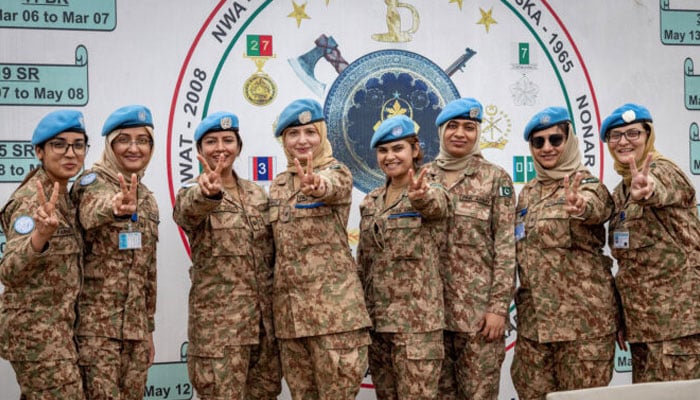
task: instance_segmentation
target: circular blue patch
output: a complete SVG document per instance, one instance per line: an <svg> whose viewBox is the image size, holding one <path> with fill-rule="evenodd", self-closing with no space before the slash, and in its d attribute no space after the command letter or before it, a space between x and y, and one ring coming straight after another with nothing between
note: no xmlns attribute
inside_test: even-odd
<svg viewBox="0 0 700 400"><path fill-rule="evenodd" d="M33 218L29 216L24 215L16 219L13 226L15 231L19 234L24 235L29 233L33 231L35 224Z"/></svg>
<svg viewBox="0 0 700 400"><path fill-rule="evenodd" d="M80 179L80 183L82 186L86 186L91 184L96 180L97 174L94 172L88 173L90 174L85 175Z"/></svg>
<svg viewBox="0 0 700 400"><path fill-rule="evenodd" d="M386 182L384 175L378 166L374 149L370 148L371 139L376 128L384 119L399 114L407 115L419 125L418 137L424 152L424 161L428 162L435 158L439 151L439 139L435 125L436 117L447 103L460 97L457 89L447 74L430 60L418 54L407 51L393 49L372 52L351 63L337 78L329 90L324 107L328 129L328 136L336 158L346 164L352 173L354 186L366 193Z"/></svg>

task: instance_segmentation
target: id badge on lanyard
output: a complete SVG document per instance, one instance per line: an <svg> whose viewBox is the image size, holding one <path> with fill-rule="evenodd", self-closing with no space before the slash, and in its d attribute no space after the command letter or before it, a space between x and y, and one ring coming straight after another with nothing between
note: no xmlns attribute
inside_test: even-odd
<svg viewBox="0 0 700 400"><path fill-rule="evenodd" d="M128 226L127 230L119 233L119 250L132 250L141 249L142 243L141 236L141 232L137 230L132 230L132 222L135 223L138 221L138 214L134 213L131 217Z"/></svg>
<svg viewBox="0 0 700 400"><path fill-rule="evenodd" d="M521 210L518 214L518 221L515 227L515 237L516 241L520 241L526 237L525 225L523 219L524 217L527 213L527 208Z"/></svg>
<svg viewBox="0 0 700 400"><path fill-rule="evenodd" d="M630 236L629 231L625 227L625 213L623 210L620 214L620 220L621 226L613 231L613 248L618 249L629 249L629 242Z"/></svg>

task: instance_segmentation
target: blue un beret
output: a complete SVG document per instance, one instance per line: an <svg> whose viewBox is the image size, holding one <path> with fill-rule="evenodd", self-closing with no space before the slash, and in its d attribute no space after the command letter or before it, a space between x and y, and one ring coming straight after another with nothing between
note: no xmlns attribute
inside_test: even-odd
<svg viewBox="0 0 700 400"><path fill-rule="evenodd" d="M462 98L449 102L438 115L435 123L438 127L447 121L453 119L464 119L473 120L478 122L482 122L482 118L483 106L479 101L473 98Z"/></svg>
<svg viewBox="0 0 700 400"><path fill-rule="evenodd" d="M37 126L32 137L31 145L38 145L54 137L63 132L67 131L85 133L84 117L80 111L72 110L59 110L50 113L43 117Z"/></svg>
<svg viewBox="0 0 700 400"><path fill-rule="evenodd" d="M532 133L543 130L565 121L571 122L571 119L566 108L562 107L548 107L534 115L525 127L524 134L524 139L528 141Z"/></svg>
<svg viewBox="0 0 700 400"><path fill-rule="evenodd" d="M631 103L627 103L619 107L612 112L612 114L605 118L601 126L600 133L601 141L605 141L606 135L608 131L614 128L638 122L653 122L651 115L648 109L643 106Z"/></svg>
<svg viewBox="0 0 700 400"><path fill-rule="evenodd" d="M299 99L288 105L281 113L278 119L274 132L275 137L279 137L285 129L291 126L297 126L304 125L325 119L321 105L316 101L312 99Z"/></svg>
<svg viewBox="0 0 700 400"><path fill-rule="evenodd" d="M416 134L416 127L414 121L405 115L400 115L388 118L383 121L374 133L371 139L370 147L375 149L378 145L417 135Z"/></svg>
<svg viewBox="0 0 700 400"><path fill-rule="evenodd" d="M153 122L151 112L147 107L140 105L130 105L128 106L122 107L113 112L106 120L102 130L102 136L106 136L113 131L119 128L124 128L144 126L149 126L153 129Z"/></svg>
<svg viewBox="0 0 700 400"><path fill-rule="evenodd" d="M221 111L209 115L201 121L197 128L196 128L194 136L195 142L197 142L206 134L213 131L237 131L239 128L239 124L238 117L231 112Z"/></svg>

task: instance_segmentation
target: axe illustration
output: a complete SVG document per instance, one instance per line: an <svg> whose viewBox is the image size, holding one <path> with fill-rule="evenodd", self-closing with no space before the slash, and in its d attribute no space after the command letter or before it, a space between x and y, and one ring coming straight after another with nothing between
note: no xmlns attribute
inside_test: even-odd
<svg viewBox="0 0 700 400"><path fill-rule="evenodd" d="M326 84L321 82L316 79L314 72L315 67L318 61L323 58L331 64L339 74L349 65L343 58L338 49L338 45L334 39L322 33L314 42L316 46L306 53L296 58L291 58L287 60L298 77L319 97L323 97Z"/></svg>

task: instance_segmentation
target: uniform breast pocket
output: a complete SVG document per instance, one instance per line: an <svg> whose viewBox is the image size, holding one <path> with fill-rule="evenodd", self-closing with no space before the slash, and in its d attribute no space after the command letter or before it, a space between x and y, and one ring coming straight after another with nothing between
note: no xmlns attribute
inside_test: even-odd
<svg viewBox="0 0 700 400"><path fill-rule="evenodd" d="M459 243L474 246L484 245L483 235L489 235L491 209L490 205L475 201L458 201L455 206L454 217L454 239L455 243Z"/></svg>
<svg viewBox="0 0 700 400"><path fill-rule="evenodd" d="M62 226L59 227L51 238L50 243L52 254L61 255L79 254L81 251L76 234L73 228Z"/></svg>
<svg viewBox="0 0 700 400"><path fill-rule="evenodd" d="M305 247L323 244L332 244L335 240L333 215L331 207L324 205L309 207L306 205L298 204L292 210L295 228L292 235L295 239L297 243L300 243L300 247Z"/></svg>
<svg viewBox="0 0 700 400"><path fill-rule="evenodd" d="M250 244L250 231L247 227L247 225L243 219L244 217L241 213L221 212L215 212L210 216L211 234L212 241L211 246L213 256L241 256L246 255Z"/></svg>
<svg viewBox="0 0 700 400"><path fill-rule="evenodd" d="M662 227L656 223L655 218L644 218L644 208L636 204L630 204L625 211L625 220L621 227L616 229L627 230L629 233L629 249L639 249L651 246L658 242L657 235L664 231Z"/></svg>
<svg viewBox="0 0 700 400"><path fill-rule="evenodd" d="M406 215L392 215L387 220L384 240L390 252L392 259L399 260L416 260L421 258L424 244L422 239L420 233L422 225L422 220L420 214L410 213L406 213Z"/></svg>
<svg viewBox="0 0 700 400"><path fill-rule="evenodd" d="M537 214L538 218L534 225L534 238L542 248L569 248L572 244L570 222L569 213L562 207L552 206L544 209Z"/></svg>

